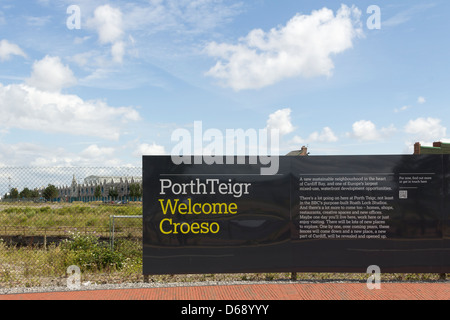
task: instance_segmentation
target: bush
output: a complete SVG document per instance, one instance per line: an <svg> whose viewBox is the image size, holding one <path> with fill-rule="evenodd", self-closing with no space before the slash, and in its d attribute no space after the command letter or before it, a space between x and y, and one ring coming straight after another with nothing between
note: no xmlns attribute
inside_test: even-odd
<svg viewBox="0 0 450 320"><path fill-rule="evenodd" d="M122 269L125 259L124 255L119 252L112 251L107 243L101 243L95 235L85 235L78 233L74 233L69 240L62 244L63 251L64 250L73 252L71 264L79 266L81 270L100 270L112 268L115 269Z"/></svg>
<svg viewBox="0 0 450 320"><path fill-rule="evenodd" d="M121 269L125 260L122 254L112 251L109 247L94 246L91 250L85 251L80 251L75 254L75 258L73 264L80 266L80 270L99 270L113 268L117 269Z"/></svg>
<svg viewBox="0 0 450 320"><path fill-rule="evenodd" d="M64 249L66 249L76 251L86 251L97 245L98 241L98 239L95 235L91 235L87 234L84 235L78 232L74 233L70 231L70 239L65 241L62 245Z"/></svg>

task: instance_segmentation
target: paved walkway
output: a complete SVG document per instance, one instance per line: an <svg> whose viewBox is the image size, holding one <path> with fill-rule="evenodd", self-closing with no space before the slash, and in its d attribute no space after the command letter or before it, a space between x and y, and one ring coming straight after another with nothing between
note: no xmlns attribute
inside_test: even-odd
<svg viewBox="0 0 450 320"><path fill-rule="evenodd" d="M31 293L25 294L0 295L0 300L178 300L182 301L211 300L224 300L228 301L237 300L450 300L450 281L438 283L381 283L381 289L368 290L366 283L312 283L266 284L203 286L193 286L158 288L103 290L97 290L62 292Z"/></svg>

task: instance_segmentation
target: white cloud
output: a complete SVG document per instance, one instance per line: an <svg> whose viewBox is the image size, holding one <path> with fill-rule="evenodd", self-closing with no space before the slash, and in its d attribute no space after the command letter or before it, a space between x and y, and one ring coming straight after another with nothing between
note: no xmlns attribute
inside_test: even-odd
<svg viewBox="0 0 450 320"><path fill-rule="evenodd" d="M10 59L11 57L15 55L20 56L26 58L27 56L24 52L18 45L11 43L7 40L1 40L0 43L0 61L5 61Z"/></svg>
<svg viewBox="0 0 450 320"><path fill-rule="evenodd" d="M405 111L412 108L413 107L409 105L405 105L400 108L395 108L394 111L396 113L404 112ZM417 103L419 104L423 104L426 103L426 99L422 96L419 96L417 99Z"/></svg>
<svg viewBox="0 0 450 320"><path fill-rule="evenodd" d="M443 126L440 119L434 118L428 117L430 118L419 118L415 120L410 120L405 127L405 132L413 135L418 140L424 140L428 141L445 139L446 133L446 127Z"/></svg>
<svg viewBox="0 0 450 320"><path fill-rule="evenodd" d="M308 138L304 139L298 136L296 136L292 139L292 143L299 144L303 144L307 143L318 142L329 143L338 141L338 138L334 133L331 128L327 127L324 127L321 132L317 132L317 131L310 134Z"/></svg>
<svg viewBox="0 0 450 320"><path fill-rule="evenodd" d="M400 12L389 18L385 19L382 23L382 27L395 27L402 24L406 23L411 20L415 18L418 15L422 15L427 10L435 6L435 4L431 3L423 3L425 4L414 5Z"/></svg>
<svg viewBox="0 0 450 320"><path fill-rule="evenodd" d="M87 41L92 37L88 36L83 36L85 37L80 38L82 37L75 37L74 42L74 44L79 45L80 45Z"/></svg>
<svg viewBox="0 0 450 320"><path fill-rule="evenodd" d="M63 65L59 57L46 56L42 60L34 62L31 77L26 80L27 84L41 90L55 92L61 91L61 89L75 85L77 81L71 69L67 66Z"/></svg>
<svg viewBox="0 0 450 320"><path fill-rule="evenodd" d="M125 44L122 40L125 33L124 29L123 16L122 12L119 8L114 8L109 5L102 5L95 9L93 18L89 19L87 23L89 27L95 29L98 34L99 42L104 45L109 44L111 45L111 54L115 62L121 63L125 54Z"/></svg>
<svg viewBox="0 0 450 320"><path fill-rule="evenodd" d="M0 143L0 161L10 166L39 167L43 168L70 167L113 167L124 166L125 164L121 159L113 157L115 151L110 148L104 148L93 145L78 153L71 149L67 150L61 147L49 147L37 144L21 142L16 144L6 144Z"/></svg>
<svg viewBox="0 0 450 320"><path fill-rule="evenodd" d="M125 54L125 46L124 42L120 41L118 42L117 42L112 45L111 52L114 62L121 63L123 62L123 58Z"/></svg>
<svg viewBox="0 0 450 320"><path fill-rule="evenodd" d="M338 139L331 129L329 127L325 127L319 134L319 132L315 132L311 134L309 138L311 141L326 142L336 142Z"/></svg>
<svg viewBox="0 0 450 320"><path fill-rule="evenodd" d="M0 128L16 128L51 133L63 133L67 134L92 136L115 140L119 138L123 125L131 121L137 121L141 119L139 113L131 107L109 107L105 102L96 100L92 101L86 101L75 95L68 95L57 92L48 92L23 84L17 84L4 86L0 84L0 109L2 113L0 120Z"/></svg>
<svg viewBox="0 0 450 320"><path fill-rule="evenodd" d="M42 27L50 23L52 18L50 17L52 16L44 16L36 17L32 16L29 16L25 17L25 21L26 20L28 25L32 27Z"/></svg>
<svg viewBox="0 0 450 320"><path fill-rule="evenodd" d="M267 127L266 127L268 130L275 129L279 130L280 135L285 135L290 133L295 130L294 126L292 125L291 120L290 113L291 115L291 109L287 108L279 110L269 115L269 119L267 121Z"/></svg>
<svg viewBox="0 0 450 320"><path fill-rule="evenodd" d="M404 107L394 109L394 112L397 113L405 111L411 108L410 106L402 106Z"/></svg>
<svg viewBox="0 0 450 320"><path fill-rule="evenodd" d="M120 9L114 8L109 5L104 5L96 8L94 13L94 17L88 22L91 26L95 28L98 33L100 43L105 44L112 44L121 39L124 33L123 26L122 13Z"/></svg>
<svg viewBox="0 0 450 320"><path fill-rule="evenodd" d="M352 126L352 132L347 134L348 137L356 139L362 141L375 141L384 139L392 135L396 130L393 125L387 128L377 129L375 124L373 122L365 120L361 120L356 122Z"/></svg>
<svg viewBox="0 0 450 320"><path fill-rule="evenodd" d="M222 27L233 17L239 13L243 3L236 3L225 0L201 0L197 1L185 0L158 0L126 2L114 2L114 4L105 4L105 1L95 0L78 0L79 4L82 9L82 29L89 31L93 34L83 37L75 37L75 44L82 44L91 37L97 40L97 47L90 46L89 52L77 52L72 58L78 65L91 74L84 82L80 80L85 86L104 87L111 88L111 72L116 72L119 65L135 58L144 59L150 59L154 63L156 57L165 59L169 56L191 55L193 50L198 51L199 44L193 38L200 33L213 34L215 28ZM149 42L149 35L162 34ZM156 87L161 85L160 80L155 80ZM165 40L164 44L159 43L160 37ZM132 82L128 81L125 85L130 86ZM123 81L118 85L124 85Z"/></svg>
<svg viewBox="0 0 450 320"><path fill-rule="evenodd" d="M140 121L140 114L132 107L112 107L103 101L97 100L86 101L75 95L64 94L60 92L62 88L74 85L77 81L70 68L62 64L59 57L47 56L41 60L34 63L31 75L24 84L14 84L3 86L0 82L0 109L2 113L0 119L0 132L7 132L11 128L15 128L50 133L61 133L75 135L94 136L113 140L117 140L120 136L124 126L129 122Z"/></svg>
<svg viewBox="0 0 450 320"><path fill-rule="evenodd" d="M222 26L241 11L242 3L228 3L222 0L202 0L198 1L186 0L169 0L165 1L155 0L146 2L145 6L132 3L128 3L125 13L124 23L127 29L136 30L146 30L146 33L151 33L163 31L172 31L186 35L187 33L194 34L206 32L210 33L215 27Z"/></svg>
<svg viewBox="0 0 450 320"><path fill-rule="evenodd" d="M144 155L166 155L166 152L164 146L156 145L158 144L154 143L152 145L144 143L140 144L133 154L136 157L140 157Z"/></svg>
<svg viewBox="0 0 450 320"><path fill-rule="evenodd" d="M91 145L85 149L81 152L81 155L86 158L93 158L110 157L114 154L114 148L102 147L98 147L98 146L94 144L95 145Z"/></svg>
<svg viewBox="0 0 450 320"><path fill-rule="evenodd" d="M288 78L300 76L308 77L321 76L331 76L334 65L331 57L353 47L353 38L362 35L360 17L361 11L354 7L350 8L342 4L335 16L332 10L325 8L313 12L309 15L296 14L284 27L271 29L268 33L258 29L253 30L236 45L224 43L219 44L215 42L209 43L206 48L206 52L210 55L222 59L205 74L223 80L223 84L237 90L262 88Z"/></svg>
<svg viewBox="0 0 450 320"><path fill-rule="evenodd" d="M80 67L84 67L89 66L87 65L97 62L92 60L95 60L96 56L94 51L88 51L90 52L85 52L77 54L69 58L71 60L70 61L74 62L80 66Z"/></svg>
<svg viewBox="0 0 450 320"><path fill-rule="evenodd" d="M417 103L418 102L420 104L424 104L426 101L427 100L423 97L422 96L418 97Z"/></svg>

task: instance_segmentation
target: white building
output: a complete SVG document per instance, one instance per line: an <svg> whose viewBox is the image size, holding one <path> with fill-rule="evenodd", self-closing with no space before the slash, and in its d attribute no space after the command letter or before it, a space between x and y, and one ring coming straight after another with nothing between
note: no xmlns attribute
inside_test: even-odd
<svg viewBox="0 0 450 320"><path fill-rule="evenodd" d="M127 177L105 176L90 176L84 179L84 183L80 184L77 182L74 174L71 186L58 187L59 196L59 200L68 202L79 201L87 202L92 201L127 200L140 200L142 196L142 177ZM130 195L130 186L134 184L140 186L140 196L134 196ZM111 198L111 188L116 191L117 196Z"/></svg>

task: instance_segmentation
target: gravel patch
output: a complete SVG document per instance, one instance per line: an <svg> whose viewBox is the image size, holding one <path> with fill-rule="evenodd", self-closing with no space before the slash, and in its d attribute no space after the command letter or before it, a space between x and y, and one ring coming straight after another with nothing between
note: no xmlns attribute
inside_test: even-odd
<svg viewBox="0 0 450 320"><path fill-rule="evenodd" d="M82 283L78 289L71 289L66 286L49 286L45 287L15 288L6 288L0 289L0 295L11 294L58 292L73 292L80 291L103 290L137 289L154 288L188 287L197 286L213 286L246 285L271 284L296 284L303 283L307 284L322 283L365 283L365 281L359 280L300 280L296 281L290 280L275 280L271 281L212 281L190 282L175 282L171 283L155 282L146 283L142 282L138 283L108 284L99 284L87 282ZM381 283L446 283L450 284L450 280L444 281L385 281Z"/></svg>

